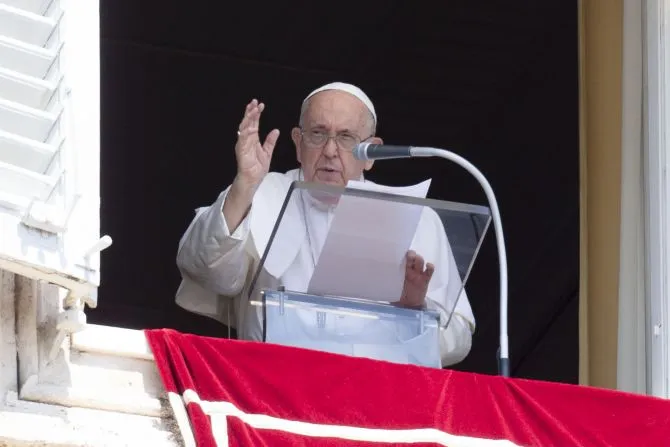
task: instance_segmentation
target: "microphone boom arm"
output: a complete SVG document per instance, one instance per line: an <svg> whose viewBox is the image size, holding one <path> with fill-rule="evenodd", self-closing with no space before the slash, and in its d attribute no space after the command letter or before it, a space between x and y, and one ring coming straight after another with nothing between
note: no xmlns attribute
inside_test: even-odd
<svg viewBox="0 0 670 447"><path fill-rule="evenodd" d="M500 296L500 320L499 373L505 377L510 377L510 368L508 338L508 278L506 249L504 240L500 213L495 195L491 186L483 174L472 164L464 158L447 150L428 147L410 147L410 157L439 157L454 162L468 171L480 184L485 193L491 209L492 216L498 251L499 262Z"/></svg>

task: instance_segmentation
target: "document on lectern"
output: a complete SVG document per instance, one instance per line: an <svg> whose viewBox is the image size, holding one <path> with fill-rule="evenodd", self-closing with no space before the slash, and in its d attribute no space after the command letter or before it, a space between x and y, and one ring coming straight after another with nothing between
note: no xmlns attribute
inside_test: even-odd
<svg viewBox="0 0 670 447"><path fill-rule="evenodd" d="M380 301L395 301L401 296L405 273L405 258L414 238L424 207L420 205L383 200L371 200L353 195L342 195L338 203L326 239L307 290L307 294L338 296ZM347 188L365 190L417 198L425 198L431 182L431 178L418 184L404 187L390 187L355 181L349 181Z"/></svg>

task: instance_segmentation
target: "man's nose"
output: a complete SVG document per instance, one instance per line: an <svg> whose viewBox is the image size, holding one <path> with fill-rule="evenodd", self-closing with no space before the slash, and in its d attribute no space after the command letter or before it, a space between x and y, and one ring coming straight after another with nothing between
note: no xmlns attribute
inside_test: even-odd
<svg viewBox="0 0 670 447"><path fill-rule="evenodd" d="M338 154L338 149L337 144L334 138L329 138L326 142L326 143L323 149L323 152L327 157L332 158L336 157Z"/></svg>

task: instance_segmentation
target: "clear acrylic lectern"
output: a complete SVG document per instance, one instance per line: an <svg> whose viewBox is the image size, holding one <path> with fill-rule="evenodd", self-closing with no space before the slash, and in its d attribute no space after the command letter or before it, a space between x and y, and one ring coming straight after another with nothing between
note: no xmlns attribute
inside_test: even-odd
<svg viewBox="0 0 670 447"><path fill-rule="evenodd" d="M388 239L409 225L403 216L404 222L389 221L388 215L412 216L419 221L416 231L435 231L436 225L425 227L425 218L439 216L458 271L449 280L458 281L463 292L469 274L491 220L491 214L487 207L303 182L294 182L288 192L253 280L249 300L262 314L263 338L265 342L401 363L441 368L439 345L440 332L448 327L455 304L449 309L431 303L423 309L404 308L394 304L400 297L401 289L393 296L380 296L374 293L376 288L396 291L399 271L404 272L404 256L411 245ZM331 223L324 219L323 226L331 228L322 237L323 250L310 250L313 256L305 256L297 247L314 243L306 211L309 207L328 208L334 211ZM275 288L255 287L261 278L276 277L296 262L300 264L300 274L284 273L282 282L274 282ZM343 222L341 208L361 210L351 222ZM316 293L313 275L330 275ZM376 277L373 283L367 282L366 268ZM329 267L318 264L321 257L330 259ZM338 252L329 256L323 255L326 250ZM387 282L383 272L390 272ZM385 264L377 268L375 262Z"/></svg>

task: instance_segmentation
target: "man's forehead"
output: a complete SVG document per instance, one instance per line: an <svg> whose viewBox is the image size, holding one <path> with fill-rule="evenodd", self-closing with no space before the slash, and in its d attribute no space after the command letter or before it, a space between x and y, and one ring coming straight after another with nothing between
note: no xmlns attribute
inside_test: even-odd
<svg viewBox="0 0 670 447"><path fill-rule="evenodd" d="M310 98L306 111L309 118L316 119L324 117L325 114L330 118L342 118L349 117L358 120L360 116L364 116L369 112L364 104L352 96L342 92L334 91L325 91L317 94Z"/></svg>
<svg viewBox="0 0 670 447"><path fill-rule="evenodd" d="M303 116L303 121L306 126L313 128L322 128L340 132L346 131L355 132L361 132L368 125L371 114L361 102L352 97L338 97L337 92L322 92L310 99L308 106Z"/></svg>

